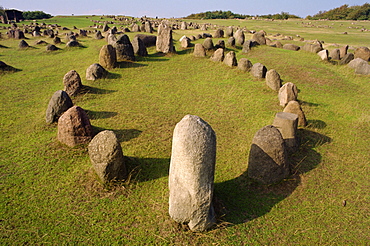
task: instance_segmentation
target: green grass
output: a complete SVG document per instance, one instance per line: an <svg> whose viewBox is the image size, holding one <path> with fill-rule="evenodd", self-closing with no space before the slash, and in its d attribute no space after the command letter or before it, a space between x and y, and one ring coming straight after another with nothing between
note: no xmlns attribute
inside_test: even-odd
<svg viewBox="0 0 370 246"><path fill-rule="evenodd" d="M27 42L34 47L19 51L17 40L2 39L0 59L20 71L1 74L0 146L1 186L0 216L1 239L3 245L38 244L104 244L219 245L301 244L306 245L366 245L369 240L369 165L370 107L368 101L370 94L369 77L357 75L349 68L321 61L317 55L301 51L297 52L267 47L256 47L247 55L236 49L238 58L244 57L278 71L284 82L294 82L299 88L299 99L310 125L299 130L302 143L299 152L290 158L296 174L279 184L271 186L256 185L246 177L249 150L253 136L262 127L272 123L275 114L281 110L275 92L267 88L264 81L255 79L250 75L204 58L193 58L190 50L183 51L176 42L178 54L164 56L155 52L155 48L149 48L149 56L110 71L109 78L96 81L85 81L85 69L97 61L100 47L105 44L104 40L94 40L91 36L79 39L85 48L65 49L65 44L57 45L62 49L52 53L45 52L45 46L37 46L32 43L39 39L52 43L50 38L29 38ZM215 178L215 194L219 220L217 226L204 233L193 233L172 221L168 214L168 172L171 149L172 132L176 124L186 114L198 115L210 124L217 134L217 160ZM59 143L56 138L57 124L47 125L44 119L48 101L55 91L63 88L63 75L73 69L78 72L87 88L85 93L73 98L73 102L87 111L96 132L107 129L113 130L120 140L131 174L131 181L118 185L102 186L92 170L86 146L70 148ZM256 30L263 29L270 33L280 32L285 35L303 34L307 37L333 43L366 46L370 33L362 33L360 38L312 32L293 21L280 22L248 21L245 25ZM85 17L54 17L49 23L57 22L64 26L89 27L91 21ZM177 39L184 34L199 34L200 30L176 31L173 36ZM243 21L218 20L220 25L244 25ZM136 33L129 33L131 39ZM341 205L344 199L348 205Z"/></svg>

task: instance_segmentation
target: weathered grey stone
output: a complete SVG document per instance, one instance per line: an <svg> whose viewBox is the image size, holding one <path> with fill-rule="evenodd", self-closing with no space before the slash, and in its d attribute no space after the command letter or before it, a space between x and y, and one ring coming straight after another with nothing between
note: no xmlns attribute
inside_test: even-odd
<svg viewBox="0 0 370 246"><path fill-rule="evenodd" d="M224 40L218 40L215 46L213 47L216 49L220 48L225 49L225 44Z"/></svg>
<svg viewBox="0 0 370 246"><path fill-rule="evenodd" d="M298 101L289 101L285 108L284 108L283 112L293 113L294 114L298 115L298 126L304 127L307 126L307 121L304 113Z"/></svg>
<svg viewBox="0 0 370 246"><path fill-rule="evenodd" d="M339 65L345 65L347 64L354 59L354 54L352 53L346 53L348 54L344 55L342 59L340 60Z"/></svg>
<svg viewBox="0 0 370 246"><path fill-rule="evenodd" d="M139 34L135 35L135 37L137 37L142 40L145 46L147 47L156 46L156 43L157 37L153 35Z"/></svg>
<svg viewBox="0 0 370 246"><path fill-rule="evenodd" d="M58 121L58 140L62 143L68 146L73 147L79 144L86 144L90 142L93 136L93 132L91 124L89 119L85 111L81 108L77 106L73 106L61 115Z"/></svg>
<svg viewBox="0 0 370 246"><path fill-rule="evenodd" d="M123 180L127 178L127 171L121 146L114 132L112 131L106 130L97 134L91 141L88 146L88 151L91 162L94 169L100 179L103 183L107 183L111 181L119 181Z"/></svg>
<svg viewBox="0 0 370 246"><path fill-rule="evenodd" d="M116 67L117 60L116 56L116 52L114 47L112 45L108 44L109 45L104 45L101 49L99 55L99 64L103 67L107 69L112 69Z"/></svg>
<svg viewBox="0 0 370 246"><path fill-rule="evenodd" d="M28 48L29 46L29 45L25 40L21 40L19 43L18 47L21 49Z"/></svg>
<svg viewBox="0 0 370 246"><path fill-rule="evenodd" d="M135 60L134 50L129 38L126 34L123 34L118 37L116 42L113 46L116 50L117 61L135 61L136 59Z"/></svg>
<svg viewBox="0 0 370 246"><path fill-rule="evenodd" d="M328 52L329 51L325 49L323 50L322 50L316 54L322 59L320 60L327 61L328 61L328 56L329 58Z"/></svg>
<svg viewBox="0 0 370 246"><path fill-rule="evenodd" d="M190 230L201 232L206 230L212 226L216 221L215 214L212 202L213 196L214 178L216 155L216 135L210 125L199 117L194 115L186 115L176 126L174 130L169 175L169 213L172 219L179 223L188 223Z"/></svg>
<svg viewBox="0 0 370 246"><path fill-rule="evenodd" d="M210 59L215 62L222 62L224 59L225 58L224 53L224 49L220 48L218 49L217 49L211 57Z"/></svg>
<svg viewBox="0 0 370 246"><path fill-rule="evenodd" d="M291 101L296 101L298 96L298 90L295 84L289 82L285 84L280 88L278 96L279 100L281 106L284 107Z"/></svg>
<svg viewBox="0 0 370 246"><path fill-rule="evenodd" d="M59 49L55 46L56 45L51 44L49 44L46 46L46 50L49 51L55 51Z"/></svg>
<svg viewBox="0 0 370 246"><path fill-rule="evenodd" d="M153 29L152 24L150 21L146 21L144 25L145 28L145 32L152 33L153 33Z"/></svg>
<svg viewBox="0 0 370 246"><path fill-rule="evenodd" d="M355 59L358 58L360 58L366 61L370 61L370 49L366 47L360 47L355 50L354 55Z"/></svg>
<svg viewBox="0 0 370 246"><path fill-rule="evenodd" d="M341 60L346 54L347 56L347 52L349 47L348 45L344 45L346 46L342 46L339 50L340 50L340 56Z"/></svg>
<svg viewBox="0 0 370 246"><path fill-rule="evenodd" d="M354 59L348 63L348 66L353 69L355 69L360 66L362 65L360 64L364 64L366 63L367 65L367 62L361 58L356 58Z"/></svg>
<svg viewBox="0 0 370 246"><path fill-rule="evenodd" d="M190 44L190 39L186 37L184 38L183 38L180 40L181 46L184 50L185 49L189 47L191 43Z"/></svg>
<svg viewBox="0 0 370 246"><path fill-rule="evenodd" d="M193 55L196 57L205 57L206 55L206 51L203 45L199 43L197 43L196 45L195 43Z"/></svg>
<svg viewBox="0 0 370 246"><path fill-rule="evenodd" d="M273 126L277 128L280 132L283 138L288 152L292 153L296 151L298 147L298 142L296 134L297 130L298 120L298 115L293 113L285 112L278 112L275 117L273 122Z"/></svg>
<svg viewBox="0 0 370 246"><path fill-rule="evenodd" d="M223 61L225 65L230 66L228 67L232 67L237 66L237 62L236 55L234 51L229 51L231 52L228 52L225 56Z"/></svg>
<svg viewBox="0 0 370 246"><path fill-rule="evenodd" d="M236 45L240 45L239 46L243 45L245 40L245 36L243 32L243 30L239 29L234 33L234 37L235 39Z"/></svg>
<svg viewBox="0 0 370 246"><path fill-rule="evenodd" d="M317 44L313 44L307 43L302 46L302 50L314 53L317 53L322 50L322 46Z"/></svg>
<svg viewBox="0 0 370 246"><path fill-rule="evenodd" d="M287 152L284 141L280 132L278 129L271 125L262 128L256 133L252 141L252 144L249 155L249 159L247 172L249 177L255 180L264 184L271 184L276 183L286 178L290 175L290 169L287 158Z"/></svg>
<svg viewBox="0 0 370 246"><path fill-rule="evenodd" d="M162 22L158 27L158 36L156 42L156 49L158 52L167 53L175 53L175 48L173 44L172 31L172 29L170 25L165 22Z"/></svg>
<svg viewBox="0 0 370 246"><path fill-rule="evenodd" d="M102 32L107 32L109 29L109 27L107 23L104 23L102 30Z"/></svg>
<svg viewBox="0 0 370 246"><path fill-rule="evenodd" d="M136 55L144 57L144 56L148 56L147 48L146 47L144 43L140 38L135 36L132 42L132 44L134 52Z"/></svg>
<svg viewBox="0 0 370 246"><path fill-rule="evenodd" d="M70 97L76 95L80 90L83 86L82 85L81 79L79 75L75 70L72 70L70 71L64 75L63 82L64 86L64 90Z"/></svg>
<svg viewBox="0 0 370 246"><path fill-rule="evenodd" d="M266 43L265 32L263 31L259 31L261 32L257 32L253 34L252 40L256 42L257 42L258 45L266 45Z"/></svg>
<svg viewBox="0 0 370 246"><path fill-rule="evenodd" d="M251 49L253 45L253 41L251 40L246 40L243 44L242 49L242 53L248 53Z"/></svg>
<svg viewBox="0 0 370 246"><path fill-rule="evenodd" d="M132 32L140 32L140 28L138 24L134 23L131 28Z"/></svg>
<svg viewBox="0 0 370 246"><path fill-rule="evenodd" d="M241 58L238 63L238 67L237 68L242 71L247 72L249 72L251 69L253 65L251 61L246 58Z"/></svg>
<svg viewBox="0 0 370 246"><path fill-rule="evenodd" d="M55 38L54 36L53 43L56 44L60 44L61 43L61 39L60 38L56 36Z"/></svg>
<svg viewBox="0 0 370 246"><path fill-rule="evenodd" d="M277 41L274 42L269 46L279 48L283 48L283 46L281 42Z"/></svg>
<svg viewBox="0 0 370 246"><path fill-rule="evenodd" d="M227 42L228 46L235 47L235 38L233 37L229 37Z"/></svg>
<svg viewBox="0 0 370 246"><path fill-rule="evenodd" d="M329 56L332 60L340 60L340 50L338 49L334 49L330 51Z"/></svg>
<svg viewBox="0 0 370 246"><path fill-rule="evenodd" d="M353 67L355 71L356 74L369 75L370 75L370 66L368 62L360 58L357 58L355 59L349 63L350 67ZM356 61L355 63L351 63L354 61ZM360 60L357 60L358 59Z"/></svg>
<svg viewBox="0 0 370 246"><path fill-rule="evenodd" d="M113 46L114 47L117 41L117 37L113 34L108 34L106 37L106 39L107 43Z"/></svg>
<svg viewBox="0 0 370 246"><path fill-rule="evenodd" d="M232 37L233 35L233 27L231 26L227 27L226 26L225 33L226 37Z"/></svg>
<svg viewBox="0 0 370 246"><path fill-rule="evenodd" d="M214 48L214 46L212 38L209 37L205 39L203 43L203 47L207 50L213 50Z"/></svg>
<svg viewBox="0 0 370 246"><path fill-rule="evenodd" d="M283 46L283 50L284 49L290 50L297 51L301 48L299 46L292 44L284 44Z"/></svg>
<svg viewBox="0 0 370 246"><path fill-rule="evenodd" d="M267 70L267 69L263 64L259 63L254 63L252 67L250 73L251 71L251 74L255 77L260 79L265 78Z"/></svg>
<svg viewBox="0 0 370 246"><path fill-rule="evenodd" d="M68 42L67 41L66 47L79 47L80 45L81 44L77 41L73 40Z"/></svg>
<svg viewBox="0 0 370 246"><path fill-rule="evenodd" d="M183 30L187 30L188 28L188 26L186 22L181 22L181 26L180 29Z"/></svg>
<svg viewBox="0 0 370 246"><path fill-rule="evenodd" d="M213 37L216 38L223 38L224 36L224 31L221 29L217 29L214 34Z"/></svg>
<svg viewBox="0 0 370 246"><path fill-rule="evenodd" d="M95 33L95 37L94 35L95 39L103 39L104 37L102 35L101 31L99 30Z"/></svg>
<svg viewBox="0 0 370 246"><path fill-rule="evenodd" d="M96 81L94 80L105 78L108 73L100 64L96 63L94 63L87 68L86 73L86 78L87 80L91 80Z"/></svg>
<svg viewBox="0 0 370 246"><path fill-rule="evenodd" d="M49 102L48 107L46 111L46 123L50 124L54 122L57 122L60 116L71 107L73 106L72 100L70 98L66 92L61 90L59 90L54 93Z"/></svg>
<svg viewBox="0 0 370 246"><path fill-rule="evenodd" d="M266 74L266 85L272 89L272 90L279 91L279 90L281 86L281 80L280 76L276 71L275 69L270 69Z"/></svg>

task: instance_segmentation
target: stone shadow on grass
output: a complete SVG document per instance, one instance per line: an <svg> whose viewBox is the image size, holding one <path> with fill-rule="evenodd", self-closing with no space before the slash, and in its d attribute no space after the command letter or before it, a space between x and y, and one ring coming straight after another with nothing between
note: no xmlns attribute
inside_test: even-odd
<svg viewBox="0 0 370 246"><path fill-rule="evenodd" d="M143 158L129 157L125 156L127 167L132 179L138 182L143 182L157 179L159 178L168 176L170 162L170 158Z"/></svg>
<svg viewBox="0 0 370 246"><path fill-rule="evenodd" d="M121 62L117 62L117 68L135 68L139 67L148 66L147 64L142 64L134 62L130 62L122 61Z"/></svg>
<svg viewBox="0 0 370 246"><path fill-rule="evenodd" d="M141 130L133 129L107 129L95 126L93 126L94 135L95 135L102 131L107 130L113 131L116 135L119 142L126 142L138 137L142 132ZM101 111L109 116L107 118L117 115L117 113L113 112L107 112ZM93 111L88 111L87 109L87 112L91 112Z"/></svg>
<svg viewBox="0 0 370 246"><path fill-rule="evenodd" d="M118 114L117 112L103 111L99 111L85 110L90 120L91 119L105 119L113 117L117 115Z"/></svg>
<svg viewBox="0 0 370 246"><path fill-rule="evenodd" d="M116 90L110 90L98 88L85 85L83 85L83 87L80 91L79 93L82 94L88 93L95 94L108 94L113 93L118 91Z"/></svg>
<svg viewBox="0 0 370 246"><path fill-rule="evenodd" d="M333 141L328 137L313 131L305 129L299 129L297 134L300 140L301 144L298 151L289 157L292 174L286 179L274 185L264 185L256 182L250 179L246 172L234 179L219 183L215 183L215 195L214 202L217 213L219 226L225 225L230 226L247 222L267 214L275 205L286 198L291 195L294 190L300 185L301 181L300 175L316 168L321 162L322 157L314 148Z"/></svg>

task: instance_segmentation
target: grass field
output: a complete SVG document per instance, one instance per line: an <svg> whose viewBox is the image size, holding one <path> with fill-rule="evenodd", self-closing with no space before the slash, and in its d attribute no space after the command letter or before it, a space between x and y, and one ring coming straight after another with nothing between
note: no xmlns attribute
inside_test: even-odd
<svg viewBox="0 0 370 246"><path fill-rule="evenodd" d="M58 45L62 50L50 53L43 46L33 45L39 38L51 43L53 39L27 36L27 41L32 47L25 50L18 50L19 40L7 39L4 31L1 38L0 59L19 71L0 74L0 164L1 170L0 221L1 245L45 245L49 244L118 245L367 245L370 240L370 145L370 76L355 75L351 68L321 61L317 55L301 51L296 52L264 46L256 47L248 54L242 54L240 49L233 49L239 58L246 57L254 63L259 62L279 73L284 82L294 82L299 89L299 99L308 120L308 126L299 130L301 148L291 159L295 174L277 185L268 186L256 184L245 176L252 137L262 127L271 124L276 113L282 111L275 92L266 87L264 80L257 80L249 74L203 58L193 58L191 49L182 50L176 41L177 55L163 55L150 48L148 57L139 58L135 63L120 63L120 67L112 70L106 79L91 81L85 80L85 72L88 66L99 61L99 50L107 41L94 39L93 34L78 39L85 48L66 49L64 44ZM175 126L187 114L198 115L210 124L217 134L217 155L215 179L215 193L218 216L218 224L206 233L194 233L172 221L168 214L168 171L171 152L172 133ZM86 88L85 93L72 98L73 102L87 111L95 131L113 130L119 138L132 178L125 183L103 186L98 180L92 169L86 146L70 148L57 142L57 124L45 124L45 112L50 98L56 90L63 89L63 75L73 69L79 73ZM351 46L350 50L360 46L370 46L370 32L361 32L360 27L370 28L370 22L311 22L315 26L331 26L332 28L304 26L305 20L276 21L198 20L223 26L234 25L256 30L264 30L270 35L278 33L298 39L295 35L310 39L324 40L330 49L334 44ZM44 22L87 29L97 17L76 17L55 17ZM203 32L199 30L174 30L174 37L177 41L182 35L194 35ZM131 39L137 33L128 33Z"/></svg>

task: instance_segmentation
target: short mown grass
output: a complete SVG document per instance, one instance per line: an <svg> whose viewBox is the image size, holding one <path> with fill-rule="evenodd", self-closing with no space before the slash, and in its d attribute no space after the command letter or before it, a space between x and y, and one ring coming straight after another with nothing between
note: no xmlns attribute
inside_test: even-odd
<svg viewBox="0 0 370 246"><path fill-rule="evenodd" d="M19 71L0 74L1 91L0 134L1 195L0 210L1 241L4 245L25 244L52 244L139 245L148 244L171 245L266 245L298 244L307 245L366 245L369 240L369 176L370 96L370 77L357 75L349 68L321 61L317 55L301 51L297 52L267 47L257 47L247 54L242 54L240 49L227 49L236 51L238 58L246 57L254 63L260 62L268 68L277 70L285 82L294 82L299 89L299 99L308 120L308 126L299 130L301 149L290 158L294 172L292 176L278 184L270 186L256 184L246 177L249 150L253 136L262 127L271 124L276 113L282 110L278 102L277 93L267 88L264 80L255 79L251 75L204 58L193 58L190 49L183 51L176 42L178 55L163 55L150 48L148 57L139 58L135 63L121 63L119 68L111 70L108 78L92 82L85 79L85 69L98 61L99 50L106 40L94 40L91 33L88 37L78 39L85 48L66 49L64 43L58 46L62 49L48 54L43 46L34 46L34 40L43 39L51 44L51 38L27 38L32 48L18 50L18 40L0 39L1 53L0 59ZM186 114L198 115L210 124L217 134L217 160L215 178L215 205L218 212L218 224L206 233L193 233L172 221L168 214L168 171L171 152L172 133L175 126ZM130 172L130 179L119 184L101 185L92 169L86 146L68 147L56 141L57 124L45 124L45 113L49 99L56 90L63 89L63 75L73 69L79 73L85 87L84 92L71 100L87 111L95 131L113 130L120 140ZM343 35L341 40L313 32L293 21L279 22L252 21L245 24L252 29L263 29L272 34L283 29L286 36L299 32L308 37L335 43L365 46L370 33L360 33L362 38L358 39ZM55 17L49 21L70 27L88 28L93 17ZM201 30L175 30L175 40L185 34L199 34ZM244 25L244 22L234 21L209 21L223 25ZM331 22L338 27L340 22ZM131 39L136 33L129 33Z"/></svg>

